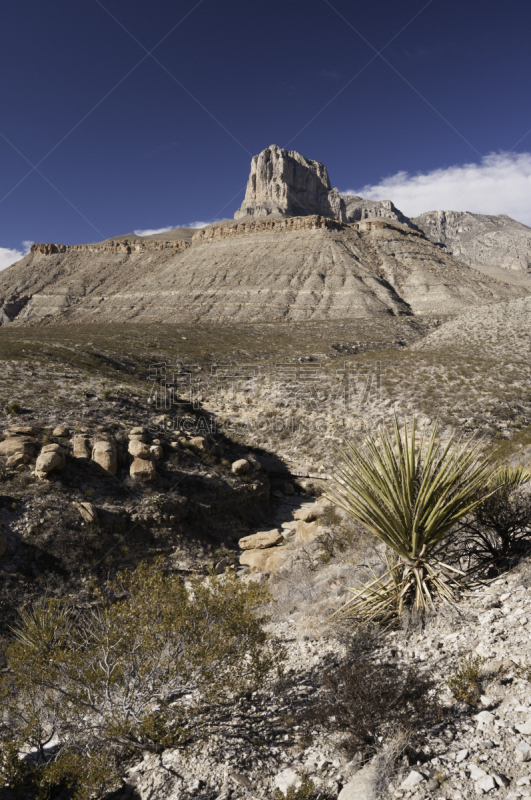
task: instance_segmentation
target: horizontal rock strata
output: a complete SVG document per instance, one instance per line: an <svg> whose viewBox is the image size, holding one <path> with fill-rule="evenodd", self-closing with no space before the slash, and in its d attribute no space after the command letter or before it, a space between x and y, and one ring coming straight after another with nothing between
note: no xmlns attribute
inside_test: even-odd
<svg viewBox="0 0 531 800"><path fill-rule="evenodd" d="M467 308L527 295L527 287L508 285L481 274L453 258L416 231L383 219L348 224L316 215L304 217L227 222L202 229L194 235L190 246L175 247L175 242L148 241L146 249L131 249L122 239L114 250L109 244L68 247L64 252L43 252L37 245L25 258L2 273L0 321L19 324L113 322L165 322L297 320L321 320L371 316L375 314L412 314L455 313Z"/></svg>

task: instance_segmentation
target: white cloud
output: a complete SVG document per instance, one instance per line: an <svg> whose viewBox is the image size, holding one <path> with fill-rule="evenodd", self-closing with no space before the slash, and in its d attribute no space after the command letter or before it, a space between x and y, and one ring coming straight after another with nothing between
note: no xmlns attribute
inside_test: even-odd
<svg viewBox="0 0 531 800"><path fill-rule="evenodd" d="M134 230L134 234L138 236L147 236L161 233L166 232L172 230L175 226L169 226L156 229L140 229Z"/></svg>
<svg viewBox="0 0 531 800"><path fill-rule="evenodd" d="M29 251L34 241L22 241L22 250L0 247L0 271L3 270L24 257Z"/></svg>
<svg viewBox="0 0 531 800"><path fill-rule="evenodd" d="M169 226L156 229L138 229L133 231L136 236L147 236L162 233L179 228L186 228L199 229L223 220L215 219L208 221L197 221L185 224Z"/></svg>
<svg viewBox="0 0 531 800"><path fill-rule="evenodd" d="M472 163L433 170L427 173L413 175L404 171L382 179L380 183L341 193L359 195L366 198L378 200L389 199L408 216L415 216L431 210L452 210L488 214L505 214L531 226L531 153L493 153L483 158L480 163Z"/></svg>

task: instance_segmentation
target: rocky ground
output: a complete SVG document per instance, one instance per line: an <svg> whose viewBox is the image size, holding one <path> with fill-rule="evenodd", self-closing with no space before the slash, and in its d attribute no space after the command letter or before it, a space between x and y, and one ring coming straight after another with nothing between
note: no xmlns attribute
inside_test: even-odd
<svg viewBox="0 0 531 800"><path fill-rule="evenodd" d="M373 664L388 664L400 671L413 667L433 678L448 716L421 741L405 749L392 738L382 742L375 760L360 772L361 758L343 753L337 736L316 725L308 735L294 712L311 707L322 690L322 673L348 657L349 646L327 620L348 596L347 589L382 562L377 549L320 499L334 469L335 447L344 435L357 439L377 424L416 413L421 424L439 418L443 438L456 428L467 437L480 432L494 453L526 462L531 442L531 372L508 313L501 306L494 319L495 343L483 353L475 317L447 322L440 317L245 326L90 326L3 331L0 348L3 365L0 464L2 623L4 636L19 607L45 595L88 601L89 587L146 558L164 555L170 568L184 574L235 569L242 580L261 580L272 589L270 632L285 642L288 658L284 679L223 707L211 708L204 722L204 738L191 743L186 752L174 750L131 764L116 795L145 800L200 798L269 798L308 775L320 800L402 796L455 799L489 794L494 797L531 796L531 726L531 687L515 666L529 655L527 625L531 615L530 580L526 563L463 597L456 610L431 617L422 630L412 624L380 635L367 656ZM467 706L453 698L447 683L469 653L483 658L481 700ZM474 347L454 348L455 336L469 337ZM526 300L515 303L524 315Z"/></svg>

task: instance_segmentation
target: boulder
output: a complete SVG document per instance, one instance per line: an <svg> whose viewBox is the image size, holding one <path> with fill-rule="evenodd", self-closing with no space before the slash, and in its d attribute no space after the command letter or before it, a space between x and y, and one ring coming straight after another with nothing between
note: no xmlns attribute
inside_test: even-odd
<svg viewBox="0 0 531 800"><path fill-rule="evenodd" d="M376 768L374 764L370 763L357 772L342 789L338 796L338 800L377 800L375 788L376 778Z"/></svg>
<svg viewBox="0 0 531 800"><path fill-rule="evenodd" d="M145 437L146 433L146 429L143 427L138 426L131 429L129 436L130 438L134 436L140 436Z"/></svg>
<svg viewBox="0 0 531 800"><path fill-rule="evenodd" d="M283 543L283 537L277 528L269 531L263 531L244 537L238 541L241 549L246 550L267 548Z"/></svg>
<svg viewBox="0 0 531 800"><path fill-rule="evenodd" d="M48 445L43 448L36 461L35 472L37 478L42 479L46 478L50 474L64 469L66 460L63 449L58 445Z"/></svg>
<svg viewBox="0 0 531 800"><path fill-rule="evenodd" d="M9 457L14 455L21 454L31 457L33 457L35 450L35 443L30 439L26 437L16 436L11 436L0 443L0 454Z"/></svg>
<svg viewBox="0 0 531 800"><path fill-rule="evenodd" d="M22 453L17 453L7 458L6 466L11 469L16 469L21 466L26 464L30 462L30 457Z"/></svg>
<svg viewBox="0 0 531 800"><path fill-rule="evenodd" d="M113 476L117 474L117 451L115 443L109 439L101 440L95 442L92 452L92 459L98 466L104 475Z"/></svg>
<svg viewBox="0 0 531 800"><path fill-rule="evenodd" d="M310 507L304 507L295 512L293 516L295 520L300 520L306 522L310 522L318 518L318 517L323 511L322 507L317 506L317 502Z"/></svg>
<svg viewBox="0 0 531 800"><path fill-rule="evenodd" d="M149 445L139 440L129 440L128 451L134 458L138 458L142 459L149 460L151 456L150 449Z"/></svg>
<svg viewBox="0 0 531 800"><path fill-rule="evenodd" d="M154 463L150 460L135 457L130 467L130 475L132 479L146 481L152 481L156 476L156 469Z"/></svg>
<svg viewBox="0 0 531 800"><path fill-rule="evenodd" d="M233 474L240 476L248 473L250 469L250 463L245 459L241 459L232 463L231 470Z"/></svg>
<svg viewBox="0 0 531 800"><path fill-rule="evenodd" d="M97 523L98 520L96 508L89 502L73 502L72 506L76 509L83 519L85 521L92 524Z"/></svg>
<svg viewBox="0 0 531 800"><path fill-rule="evenodd" d="M295 489L292 483L286 482L284 485L284 494L288 496L291 496L295 494Z"/></svg>
<svg viewBox="0 0 531 800"><path fill-rule="evenodd" d="M302 543L315 540L318 534L318 525L316 521L310 522L306 522L299 519L297 525L295 536L295 543Z"/></svg>
<svg viewBox="0 0 531 800"><path fill-rule="evenodd" d="M91 454L88 439L84 436L74 436L73 441L73 457L79 459L85 459L89 460L91 458Z"/></svg>
<svg viewBox="0 0 531 800"><path fill-rule="evenodd" d="M249 567L254 572L260 572L275 573L282 567L289 557L292 552L285 546L279 546L274 548L245 550L240 557L240 565Z"/></svg>
<svg viewBox="0 0 531 800"><path fill-rule="evenodd" d="M27 436L34 436L38 434L39 428L32 426L17 425L11 426L8 430L8 435Z"/></svg>
<svg viewBox="0 0 531 800"><path fill-rule="evenodd" d="M205 437L198 436L192 438L189 442L189 446L193 447L198 450L203 451L208 451L208 443Z"/></svg>
<svg viewBox="0 0 531 800"><path fill-rule="evenodd" d="M151 458L155 460L161 460L163 457L163 447L159 444L153 444L149 449Z"/></svg>
<svg viewBox="0 0 531 800"><path fill-rule="evenodd" d="M70 432L69 429L64 426L59 426L55 428L54 427L52 434L55 437L60 438L64 437L68 437Z"/></svg>

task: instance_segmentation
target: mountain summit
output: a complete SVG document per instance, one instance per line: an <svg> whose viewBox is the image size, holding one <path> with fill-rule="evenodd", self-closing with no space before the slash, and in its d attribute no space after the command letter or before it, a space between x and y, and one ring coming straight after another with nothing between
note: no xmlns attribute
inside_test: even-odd
<svg viewBox="0 0 531 800"><path fill-rule="evenodd" d="M287 151L274 144L253 157L244 201L233 217L237 220L251 220L269 217L285 217L319 215L342 222L354 222L379 218L390 219L416 231L416 226L388 200L378 201L364 199L355 195L341 195L336 188L332 188L326 167L322 163L307 158L295 151Z"/></svg>

